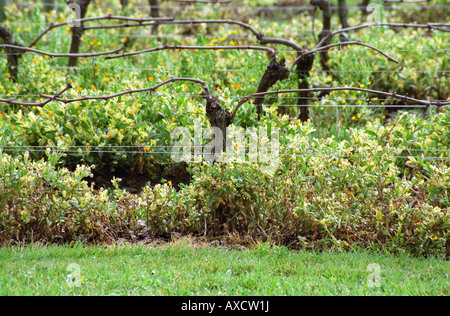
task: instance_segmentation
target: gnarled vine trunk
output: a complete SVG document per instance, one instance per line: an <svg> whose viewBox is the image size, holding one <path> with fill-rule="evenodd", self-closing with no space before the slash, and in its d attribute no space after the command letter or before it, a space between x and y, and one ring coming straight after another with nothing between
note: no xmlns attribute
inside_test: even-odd
<svg viewBox="0 0 450 316"><path fill-rule="evenodd" d="M273 57L270 62L264 74L263 75L258 87L257 92L258 93L267 91L277 82L288 78L290 74L289 70L286 66L285 59L281 58L280 62L277 62L276 57ZM254 103L257 107L258 118L260 118L262 111L262 105L264 101L265 97L261 96L256 98Z"/></svg>
<svg viewBox="0 0 450 316"><path fill-rule="evenodd" d="M207 92L203 91L202 95L206 100L206 115L210 122L211 128L218 128L220 131L220 136L222 136L222 144L217 143L219 135L215 135L215 146L214 146L216 150L215 154L221 155L226 150L227 128L232 122L231 115L229 111L222 107L218 100ZM210 159L214 162L217 158ZM219 148L218 153L217 148Z"/></svg>
<svg viewBox="0 0 450 316"><path fill-rule="evenodd" d="M6 48L5 51L7 58L8 71L12 80L16 82L18 75L18 70L19 64L18 60L22 53L17 50L12 48ZM5 44L17 46L22 46L13 39L13 32L8 29L0 25L0 39L2 39Z"/></svg>
<svg viewBox="0 0 450 316"><path fill-rule="evenodd" d="M298 74L298 89L306 89L310 88L309 81L310 72L312 68L314 62L315 54L308 55L300 61L299 61L296 67L296 71ZM308 92L299 92L299 96L297 100L297 104L299 108L300 112L298 118L300 121L305 122L309 119L309 109L308 104L310 100L308 97L310 93Z"/></svg>

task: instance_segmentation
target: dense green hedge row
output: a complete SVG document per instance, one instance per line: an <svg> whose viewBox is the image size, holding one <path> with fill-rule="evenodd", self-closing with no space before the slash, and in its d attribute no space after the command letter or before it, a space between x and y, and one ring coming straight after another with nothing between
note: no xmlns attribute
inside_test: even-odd
<svg viewBox="0 0 450 316"><path fill-rule="evenodd" d="M79 166L75 173L57 167L62 155L48 151L46 160L32 161L27 155L15 157L2 153L0 169L1 189L0 237L2 242L44 240L56 242L74 240L111 241L120 238L154 237L175 232L185 234L244 239L262 239L297 247L318 249L331 247L348 248L357 246L396 251L404 250L419 255L449 256L450 208L450 170L447 159L403 158L403 148L395 143L409 138L401 132L409 130L408 121L417 119L405 114L398 122L385 127L379 123L368 124L366 130L349 130L351 142L336 142L334 138L320 139L294 134L291 140L293 151L281 156L279 168L273 173L264 172L259 163L191 164L192 182L177 191L168 183L145 188L139 196L119 189L94 191L84 180L90 174L89 167ZM296 127L307 135L307 126ZM383 131L391 131L388 138ZM329 155L317 154L329 151Z"/></svg>
<svg viewBox="0 0 450 316"><path fill-rule="evenodd" d="M109 242L121 238L136 239L176 233L229 238L237 240L260 239L307 249L367 247L392 251L408 251L417 255L449 256L450 157L449 108L428 109L428 120L413 114L403 114L390 118L384 105L403 105L392 99L380 100L376 96L353 91L334 93L312 100L309 122L300 122L294 117L295 107L283 112L285 105L296 105L297 99L290 94L266 99L264 103L275 105L265 109L265 114L259 122L252 102L245 103L237 113L231 135L240 127L279 128L280 152L275 171L271 172L256 162L188 165L194 180L177 191L169 182L146 188L138 195L129 194L115 185L115 189L96 191L84 181L93 173L109 173L119 168L131 174L137 170L147 174L153 165L170 162L171 132L177 127L185 127L193 134L197 125L206 130L208 123L199 86L191 83L175 83L161 88L152 95L136 94L104 101L86 101L67 104L52 102L42 108L2 105L0 112L0 243L37 241L62 242L85 240L93 242ZM23 54L17 82L12 82L4 57L0 62L0 96L31 101L42 93L52 95L70 83L74 87L63 96L101 95L153 86L171 77L192 77L204 80L226 108L232 110L241 96L254 93L268 61L264 53L243 51L201 52L171 50L124 59L81 58L76 72L65 70L66 59ZM348 35L384 50L400 61L398 65L359 46L329 50L330 66L339 75L322 72L317 59L310 76L312 87L354 86L382 90L419 98L445 99L449 96L448 74L440 71L448 69L447 38L437 31L431 36L424 31L408 29L398 31L377 27L362 30ZM167 44L206 45L257 44L241 28L222 26L193 26L188 29L175 26L164 26L164 33L177 35L167 40ZM137 30L110 29L87 32L83 38L82 52L99 52L126 45L128 51L160 46L156 38L135 37ZM41 13L38 6L16 11L12 6L5 25L13 30L17 40L26 44L44 29L46 23L55 22L55 15ZM310 17L301 14L285 21L250 19L250 24L270 37L286 37L312 28ZM36 48L52 52L60 52L70 45L70 28L58 28L39 42ZM297 87L297 78L293 76L279 83L272 89L291 89ZM307 33L298 40L302 47L313 49L315 41ZM286 58L288 67L297 54L278 46L280 55ZM98 17L111 12L93 5L89 14ZM350 25L359 25L359 16L350 16ZM219 18L218 11L210 10L207 18ZM192 10L191 19L207 12ZM184 31L201 35L183 38ZM239 147L242 143L235 140L230 148ZM402 22L393 11L393 22ZM132 12L132 16L142 16L143 12ZM60 12L56 20L67 18ZM30 25L14 23L29 20ZM320 30L320 21L316 19L316 29Z"/></svg>

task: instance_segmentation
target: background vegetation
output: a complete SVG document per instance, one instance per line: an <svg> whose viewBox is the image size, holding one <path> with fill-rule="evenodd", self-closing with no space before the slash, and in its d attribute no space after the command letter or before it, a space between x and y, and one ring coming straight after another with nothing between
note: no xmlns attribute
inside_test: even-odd
<svg viewBox="0 0 450 316"><path fill-rule="evenodd" d="M272 175L264 174L259 163L219 164L194 163L177 165L170 160L170 131L180 125L194 130L194 123L209 126L199 85L187 82L168 85L151 94L134 94L104 101L96 100L72 103L50 102L42 108L2 104L0 115L0 239L2 243L40 241L67 242L78 240L109 242L124 238L132 240L169 236L174 233L187 234L245 244L262 241L308 249L351 249L357 247L448 258L450 254L450 227L449 107L421 109L390 98L381 98L358 91L338 92L314 97L310 105L310 121L302 122L297 119L296 95L282 95L266 99L265 115L259 121L251 101L240 107L233 125L244 127L280 127L281 160L279 169ZM69 82L73 87L65 97L109 94L152 86L172 77L190 77L204 80L227 109L232 110L239 97L254 93L269 60L263 51L184 51L175 49L105 61L103 57L80 58L76 69L67 69L67 58L51 58L29 53L22 55L17 80L11 80L5 57L0 60L0 95L22 101L38 101L42 94L53 95ZM409 29L395 30L386 27L373 27L347 35L387 51L401 62L397 65L357 45L329 50L331 73L322 70L317 60L310 74L311 87L357 86L408 95L420 99L447 100L449 96L448 32ZM94 52L110 50L125 45L127 51L156 47L162 43L184 45L253 45L254 38L241 29L230 25L158 26L158 36L152 34L152 27L90 30L83 35L81 52ZM308 12L255 10L256 6L276 4L244 1L236 9L242 19L268 35L289 39L308 49L314 48L313 26L317 34L322 26L319 18L313 20ZM28 44L50 23L65 20L68 12L62 10L46 12L38 5L21 6L13 4L6 7L6 18L2 25L12 30L17 41ZM182 10L169 1L165 13L192 18L231 18L233 10L219 10L200 4L191 4ZM66 53L70 43L71 28L60 27L51 31L34 48L51 52ZM127 16L148 17L132 0L124 12L118 1L106 6L97 3L89 8L88 16L98 16L120 12ZM416 23L412 4L393 4L385 9L388 22ZM136 193L131 193L113 176L126 178L144 176L149 183ZM273 90L297 87L296 76L277 83ZM291 64L297 53L280 45L279 52ZM175 186L171 179L181 171L188 172L189 180ZM360 11L350 10L349 25L360 25ZM109 188L93 186L100 178L114 181ZM435 9L428 8L422 12L430 19L420 23L433 22ZM338 29L338 17L333 14L332 27ZM431 1L427 5L445 5L438 1Z"/></svg>

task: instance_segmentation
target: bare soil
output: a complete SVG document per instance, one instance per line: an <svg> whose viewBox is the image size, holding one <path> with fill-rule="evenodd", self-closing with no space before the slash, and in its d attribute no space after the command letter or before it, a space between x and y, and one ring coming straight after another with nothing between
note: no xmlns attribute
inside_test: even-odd
<svg viewBox="0 0 450 316"><path fill-rule="evenodd" d="M169 181L176 190L179 190L181 184L189 184L192 178L191 174L188 171L186 165L180 165L176 166L168 165L160 165L154 168L150 171L145 169L142 174L133 174L126 170L117 170L108 174L103 173L99 174L94 173L94 177L85 179L89 184L94 183L94 188L98 190L99 188L112 189L114 188L112 182L113 178L118 178L122 180L119 183L119 187L133 194L139 194L146 185L152 186Z"/></svg>

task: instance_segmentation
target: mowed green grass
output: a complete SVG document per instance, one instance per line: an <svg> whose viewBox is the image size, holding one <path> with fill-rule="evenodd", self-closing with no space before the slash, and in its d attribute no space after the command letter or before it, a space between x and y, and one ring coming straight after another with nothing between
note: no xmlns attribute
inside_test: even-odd
<svg viewBox="0 0 450 316"><path fill-rule="evenodd" d="M197 243L184 239L174 244L160 245L148 245L142 244L107 246L87 246L79 244L72 246L33 246L0 248L0 295L7 295L204 295L208 296L227 295L376 295L450 295L450 262L445 260L412 258L405 255L397 256L367 252L323 252L295 251L280 247L269 247L266 243L254 249L226 249Z"/></svg>

